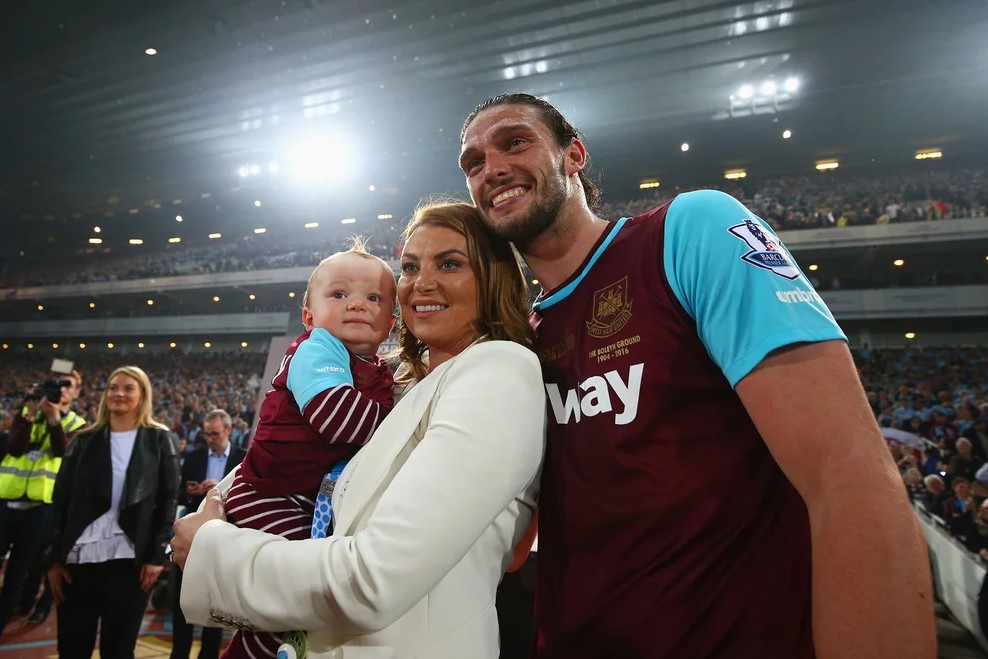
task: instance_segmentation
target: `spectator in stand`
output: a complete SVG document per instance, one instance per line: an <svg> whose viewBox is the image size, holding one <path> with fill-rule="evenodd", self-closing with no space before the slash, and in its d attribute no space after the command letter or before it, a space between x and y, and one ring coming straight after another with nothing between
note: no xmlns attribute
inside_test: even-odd
<svg viewBox="0 0 988 659"><path fill-rule="evenodd" d="M941 449L953 453L958 432L950 425L946 411L942 410L936 410L933 415L933 422L930 426L927 432L927 438L941 446Z"/></svg>
<svg viewBox="0 0 988 659"><path fill-rule="evenodd" d="M923 475L917 468L913 467L907 469L903 475L903 479L909 495L910 501L914 501L924 502L929 493L928 492L923 482Z"/></svg>
<svg viewBox="0 0 988 659"><path fill-rule="evenodd" d="M972 443L967 438L961 438L956 441L955 447L956 452L951 458L948 467L948 476L953 479L959 476L970 481L974 479L977 471L984 462L977 459L972 455Z"/></svg>
<svg viewBox="0 0 988 659"><path fill-rule="evenodd" d="M933 515L941 516L944 504L947 499L952 496L952 493L948 492L942 478L939 475L931 474L924 477L923 482L927 491L927 495L922 502L928 511Z"/></svg>
<svg viewBox="0 0 988 659"><path fill-rule="evenodd" d="M913 412L914 414L914 418L923 423L928 421L932 413L928 406L924 396L918 394L915 399Z"/></svg>
<svg viewBox="0 0 988 659"><path fill-rule="evenodd" d="M988 419L982 416L975 419L971 428L965 433L965 437L971 441L975 448L975 452L988 460L988 451Z"/></svg>
<svg viewBox="0 0 988 659"><path fill-rule="evenodd" d="M971 496L971 486L969 481L962 477L955 477L951 483L953 493L943 503L941 517L946 521L951 532L958 537L965 538L971 532L974 522L973 512L975 512L973 500Z"/></svg>
<svg viewBox="0 0 988 659"><path fill-rule="evenodd" d="M182 422L181 414L175 414L172 420L171 431L176 438L181 439L187 439L187 431L186 427Z"/></svg>
<svg viewBox="0 0 988 659"><path fill-rule="evenodd" d="M915 416L915 414L912 408L912 400L907 395L900 398L892 413L893 420L898 421L901 427L905 427L908 422Z"/></svg>
<svg viewBox="0 0 988 659"><path fill-rule="evenodd" d="M988 561L988 498L978 506L975 520L975 524L968 536L964 540L964 545L970 551L979 555L983 560Z"/></svg>
<svg viewBox="0 0 988 659"><path fill-rule="evenodd" d="M240 417L238 416L233 419L233 428L230 440L233 445L238 448L245 449L244 442L246 435L247 427L245 421Z"/></svg>

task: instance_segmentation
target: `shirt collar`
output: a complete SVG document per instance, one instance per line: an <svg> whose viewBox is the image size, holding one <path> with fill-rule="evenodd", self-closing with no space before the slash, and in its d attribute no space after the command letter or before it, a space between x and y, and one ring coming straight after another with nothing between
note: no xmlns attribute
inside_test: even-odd
<svg viewBox="0 0 988 659"><path fill-rule="evenodd" d="M231 444L228 440L226 447L221 454L217 454L207 447L208 453L210 457L215 458L223 457L224 458L228 458L230 454Z"/></svg>

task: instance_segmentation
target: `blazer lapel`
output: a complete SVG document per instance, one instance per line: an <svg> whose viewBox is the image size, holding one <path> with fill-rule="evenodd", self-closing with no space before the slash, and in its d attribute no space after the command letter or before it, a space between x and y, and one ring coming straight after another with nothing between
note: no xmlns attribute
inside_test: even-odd
<svg viewBox="0 0 988 659"><path fill-rule="evenodd" d="M151 445L154 441L150 434L151 430L145 427L139 427L132 453L126 472L123 495L121 503L121 509L128 507L138 502L146 494L141 488L142 483L146 491L148 484L147 480L141 477L148 471L156 472L156 466ZM155 484L158 478L153 478Z"/></svg>
<svg viewBox="0 0 988 659"><path fill-rule="evenodd" d="M106 427L92 437L89 449L92 459L88 460L88 465L92 472L92 476L95 487L95 492L99 499L105 501L109 506L112 494L112 465L109 432L110 428Z"/></svg>
<svg viewBox="0 0 988 659"><path fill-rule="evenodd" d="M232 471L232 469L240 462L237 460L238 454L238 449L230 445L230 452L228 456L225 464L223 473L224 477Z"/></svg>
<svg viewBox="0 0 988 659"><path fill-rule="evenodd" d="M376 495L395 459L414 434L433 400L434 396L446 370L454 360L450 360L442 365L405 394L389 415L384 419L371 439L357 455L358 462L350 475L344 491L339 500L339 508L336 512L338 521L338 534L351 535L356 531L355 523L367 506L377 500Z"/></svg>

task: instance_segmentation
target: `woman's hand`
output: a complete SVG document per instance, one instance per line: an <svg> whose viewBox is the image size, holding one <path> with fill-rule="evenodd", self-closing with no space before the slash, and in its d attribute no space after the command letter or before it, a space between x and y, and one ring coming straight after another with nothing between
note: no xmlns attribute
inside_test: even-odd
<svg viewBox="0 0 988 659"><path fill-rule="evenodd" d="M206 496L202 511L186 515L174 523L173 528L175 534L170 543L173 551L172 560L183 570L196 533L203 524L214 519L226 520L222 498L218 488L211 488Z"/></svg>
<svg viewBox="0 0 988 659"><path fill-rule="evenodd" d="M140 578L140 585L142 592L146 592L153 587L163 570L163 565L144 564L141 569Z"/></svg>
<svg viewBox="0 0 988 659"><path fill-rule="evenodd" d="M52 596L56 605L61 605L65 602L64 584L72 584L71 575L65 566L61 564L55 564L48 570L47 575Z"/></svg>

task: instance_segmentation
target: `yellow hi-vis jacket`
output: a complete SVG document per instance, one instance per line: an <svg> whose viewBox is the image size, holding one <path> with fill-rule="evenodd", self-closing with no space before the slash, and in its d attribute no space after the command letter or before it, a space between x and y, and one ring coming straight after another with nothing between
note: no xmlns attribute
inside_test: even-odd
<svg viewBox="0 0 988 659"><path fill-rule="evenodd" d="M51 440L46 417L40 411L31 426L30 444L27 452L20 456L6 455L0 463L0 500L20 500L24 499L51 504L56 477L63 458L53 456L51 450ZM86 420L71 410L64 414L60 422L67 435L78 430L86 424Z"/></svg>

